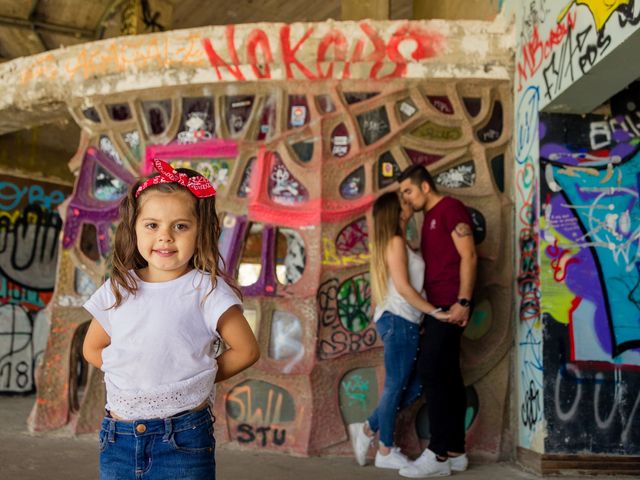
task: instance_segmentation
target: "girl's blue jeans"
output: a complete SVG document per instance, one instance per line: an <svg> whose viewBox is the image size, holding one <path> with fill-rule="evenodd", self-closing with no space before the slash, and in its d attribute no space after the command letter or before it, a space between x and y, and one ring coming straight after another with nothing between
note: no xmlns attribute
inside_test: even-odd
<svg viewBox="0 0 640 480"><path fill-rule="evenodd" d="M210 410L206 409L164 419L125 421L117 420L108 416L104 418L99 436L100 450L100 480L106 480L163 480L215 480L215 440L213 434L213 422Z"/></svg>
<svg viewBox="0 0 640 480"><path fill-rule="evenodd" d="M397 412L412 403L419 398L422 392L422 385L416 373L415 367L419 344L419 325L408 321L401 317L385 311L376 323L376 328L383 342L384 349L385 382L383 391L377 407L368 419L369 426L373 432L380 431L380 442L388 447L394 446L393 437Z"/></svg>

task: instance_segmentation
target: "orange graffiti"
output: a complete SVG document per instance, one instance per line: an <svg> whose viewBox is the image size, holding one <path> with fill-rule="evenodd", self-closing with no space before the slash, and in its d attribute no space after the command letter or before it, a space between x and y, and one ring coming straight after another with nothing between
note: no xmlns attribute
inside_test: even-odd
<svg viewBox="0 0 640 480"><path fill-rule="evenodd" d="M54 55L50 53L38 55L28 61L21 70L20 84L38 80L53 80L65 75L72 80L78 77L84 79L122 72L135 64L139 70L160 68L164 69L176 66L204 66L208 64L206 55L201 46L201 37L190 32L176 41L172 37L156 35L104 41L104 46L98 50L92 42L82 47L76 55L60 60Z"/></svg>
<svg viewBox="0 0 640 480"><path fill-rule="evenodd" d="M278 392L274 404L274 391L269 389L267 397L267 403L265 409L258 407L254 407L252 403L252 388L248 385L237 387L228 394L227 401L236 404L239 409L239 413L236 418L239 422L245 423L267 425L281 423L281 417L283 398L283 394Z"/></svg>

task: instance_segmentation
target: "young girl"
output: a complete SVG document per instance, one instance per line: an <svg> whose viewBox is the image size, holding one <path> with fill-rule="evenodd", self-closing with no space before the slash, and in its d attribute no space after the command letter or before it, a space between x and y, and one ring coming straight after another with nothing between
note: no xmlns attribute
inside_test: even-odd
<svg viewBox="0 0 640 480"><path fill-rule="evenodd" d="M121 222L116 231L111 276L83 306L94 316L84 342L83 353L87 361L104 372L107 395L106 414L100 434L100 479L143 478L147 479L174 478L198 480L215 478L213 417L209 409L215 382L224 380L247 368L259 359L259 346L243 314L238 290L225 281L217 243L220 227L215 207L215 190L206 178L191 170L174 168L156 159L153 164L158 173L134 185L120 207ZM216 359L213 342L221 338L229 348Z"/></svg>
<svg viewBox="0 0 640 480"><path fill-rule="evenodd" d="M448 316L429 303L424 297L423 288L425 265L421 256L410 249L406 241L406 225L414 212L408 204L401 204L397 193L390 192L380 196L373 205L373 217L374 225L371 248L370 272L372 280L373 298L376 304L374 320L384 346L385 381L383 392L377 407L366 423L350 424L351 435L356 459L360 465L366 464L366 455L375 432L380 432L379 446L375 459L375 466L381 468L400 469L408 464L408 458L394 447L393 436L397 411L415 401L421 395L421 385L413 371L418 350L420 325L424 312L446 322Z"/></svg>

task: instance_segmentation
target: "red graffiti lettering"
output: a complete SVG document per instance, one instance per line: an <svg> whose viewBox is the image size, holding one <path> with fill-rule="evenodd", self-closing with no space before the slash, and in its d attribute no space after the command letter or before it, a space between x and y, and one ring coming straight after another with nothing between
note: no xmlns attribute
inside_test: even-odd
<svg viewBox="0 0 640 480"><path fill-rule="evenodd" d="M519 79L518 91L522 90L523 84L526 80L534 76L540 68L545 60L550 56L556 46L560 45L575 27L577 13L574 11L568 14L565 22L557 24L555 28L550 31L547 39L543 41L540 36L538 25L534 26L531 39L526 44L522 46L522 61L518 63L517 68Z"/></svg>
<svg viewBox="0 0 640 480"><path fill-rule="evenodd" d="M338 30L334 29L323 37L318 47L317 56L317 70L319 78L330 78L333 74L333 69L335 61L339 61L343 62L346 60L347 50L347 40L344 34ZM326 59L327 52L331 45L334 45L334 60L332 60L326 72L323 74L321 67L321 65Z"/></svg>
<svg viewBox="0 0 640 480"><path fill-rule="evenodd" d="M394 71L382 78L402 77L406 72L408 63L406 58L402 54L399 49L400 44L405 41L413 41L417 45L411 55L414 61L418 61L435 56L440 49L444 39L441 35L427 32L422 29L418 26L407 25L401 27L394 32L387 46L386 51L389 58L392 62L396 63L396 67Z"/></svg>
<svg viewBox="0 0 640 480"><path fill-rule="evenodd" d="M360 27L367 36L373 45L374 51L365 58L362 57L362 53L364 49L364 39L359 39L356 45L354 52L352 56L351 63L362 62L375 62L370 72L370 78L377 78L377 74L383 63L386 53L386 46L384 42L373 28L365 22L361 22ZM343 78L348 78L348 76L343 75Z"/></svg>
<svg viewBox="0 0 640 480"><path fill-rule="evenodd" d="M297 43L295 47L291 48L290 39L290 25L285 25L280 32L280 36L283 60L285 64L288 79L291 79L295 77L292 70L292 64L297 65L298 69L309 79L315 79L316 77L305 65L296 58L296 54L301 47L313 32L313 28L308 29L301 39Z"/></svg>
<svg viewBox="0 0 640 480"><path fill-rule="evenodd" d="M406 74L409 63L420 61L439 54L445 38L437 32L429 32L417 25L405 22L393 33L387 44L372 26L363 21L358 26L364 35L357 39L334 27L320 39L315 54L316 72L308 65L315 60L310 49L315 48L315 43L308 42L314 31L313 27L306 29L298 40L291 40L291 26L285 25L279 29L279 45L272 47L269 37L265 31L259 28L252 29L247 35L245 57L240 60L235 42L235 27L231 25L225 27L227 61L222 57L210 39L203 39L202 44L211 65L215 70L218 80L246 80L247 68L243 72L242 65L247 63L253 72L249 79L272 79L272 65L276 58L284 64L286 79L306 78L310 80L331 78L339 76L344 79L350 78L350 65L357 63L362 63L369 67L369 79L383 79L401 77ZM412 42L415 46L411 52L405 55L401 52L403 42ZM381 71L387 62L394 70L383 75ZM334 71L336 64L343 64L342 73ZM349 59L349 50L352 45L354 49Z"/></svg>
<svg viewBox="0 0 640 480"><path fill-rule="evenodd" d="M234 42L234 25L227 25L225 33L227 40L227 45L232 61L231 65L227 63L218 55L209 39L203 39L203 46L211 64L215 68L219 80L222 80L222 75L219 68L225 68L238 80L246 80L240 69L239 64L240 64Z"/></svg>
<svg viewBox="0 0 640 480"><path fill-rule="evenodd" d="M247 54L249 62L257 78L262 79L271 78L271 74L269 65L273 60L269 39L264 31L260 29L255 29L249 34L247 42ZM256 50L259 45L263 55L264 62L258 62L257 59ZM263 65L263 69L259 68Z"/></svg>

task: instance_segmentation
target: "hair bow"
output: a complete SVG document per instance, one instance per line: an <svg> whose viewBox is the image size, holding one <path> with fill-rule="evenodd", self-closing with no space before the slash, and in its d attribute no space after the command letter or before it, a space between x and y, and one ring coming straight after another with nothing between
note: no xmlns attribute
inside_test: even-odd
<svg viewBox="0 0 640 480"><path fill-rule="evenodd" d="M150 186L165 183L177 183L187 188L192 194L198 198L205 198L217 195L216 191L207 178L201 175L190 177L187 174L179 172L166 162L158 159L153 159L153 166L159 175L150 178L141 184L136 191L135 197L138 198L143 191Z"/></svg>

